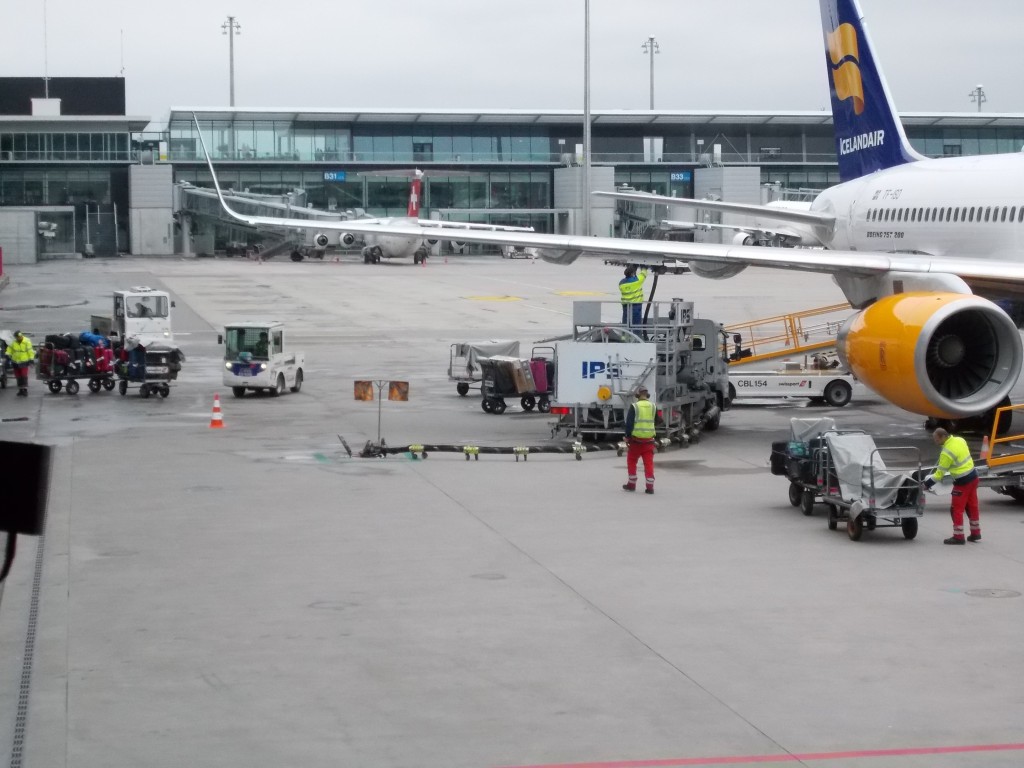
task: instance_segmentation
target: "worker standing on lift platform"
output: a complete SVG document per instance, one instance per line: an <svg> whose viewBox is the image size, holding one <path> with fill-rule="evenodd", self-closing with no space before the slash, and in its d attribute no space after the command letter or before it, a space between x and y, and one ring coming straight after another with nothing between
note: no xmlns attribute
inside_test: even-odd
<svg viewBox="0 0 1024 768"><path fill-rule="evenodd" d="M622 307L622 323L631 327L640 328L643 324L642 308L643 300L643 284L647 276L647 269L641 269L638 274L636 265L628 265L624 271L624 278L619 281L619 285Z"/></svg>

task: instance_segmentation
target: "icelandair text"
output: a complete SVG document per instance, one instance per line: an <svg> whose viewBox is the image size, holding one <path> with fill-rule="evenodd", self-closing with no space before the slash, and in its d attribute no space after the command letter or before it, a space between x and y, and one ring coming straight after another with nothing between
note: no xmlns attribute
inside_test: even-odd
<svg viewBox="0 0 1024 768"><path fill-rule="evenodd" d="M876 130L848 138L841 138L839 143L840 155L846 155L861 150L883 145L884 143L884 130Z"/></svg>

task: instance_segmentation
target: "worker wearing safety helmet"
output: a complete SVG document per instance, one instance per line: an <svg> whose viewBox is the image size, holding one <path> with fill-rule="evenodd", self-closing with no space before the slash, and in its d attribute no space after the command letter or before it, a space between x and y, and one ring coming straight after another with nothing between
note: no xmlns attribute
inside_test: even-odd
<svg viewBox="0 0 1024 768"><path fill-rule="evenodd" d="M950 435L943 427L933 431L933 442L942 448L934 474L925 481L925 488L930 489L948 473L953 479L953 487L950 512L953 523L953 536L944 540L944 544L955 545L965 544L963 521L965 509L969 520L970 534L966 539L975 543L981 540L980 525L980 514L977 493L979 477L966 442L962 437Z"/></svg>
<svg viewBox="0 0 1024 768"><path fill-rule="evenodd" d="M625 268L623 279L619 281L619 286L622 308L622 324L638 327L643 324L642 310L643 296L643 284L647 276L647 269L641 269L638 273L636 265L630 265Z"/></svg>
<svg viewBox="0 0 1024 768"><path fill-rule="evenodd" d="M623 485L623 489L631 492L636 490L638 461L643 460L645 475L645 493L654 494L654 472L655 428L655 406L649 399L649 390L644 386L640 386L636 393L637 399L627 410L625 430L627 447L627 483Z"/></svg>
<svg viewBox="0 0 1024 768"><path fill-rule="evenodd" d="M17 330L11 343L7 345L6 354L11 361L18 388L17 396L27 396L28 370L35 356L33 346L30 340Z"/></svg>

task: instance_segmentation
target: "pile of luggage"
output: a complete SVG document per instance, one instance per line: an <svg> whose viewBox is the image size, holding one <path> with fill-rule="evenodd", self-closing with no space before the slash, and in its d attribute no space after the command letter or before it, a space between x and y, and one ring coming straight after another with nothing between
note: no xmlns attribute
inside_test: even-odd
<svg viewBox="0 0 1024 768"><path fill-rule="evenodd" d="M482 408L486 413L503 414L506 408L505 397L519 397L523 410L532 411L536 406L541 413L547 413L550 409L551 386L554 378L554 360L537 357L528 360L509 356L493 355L479 360L482 372L481 392L482 396Z"/></svg>
<svg viewBox="0 0 1024 768"><path fill-rule="evenodd" d="M76 334L48 334L38 353L38 365L37 374L40 379L67 379L109 375L113 372L113 353L103 336L87 332Z"/></svg>

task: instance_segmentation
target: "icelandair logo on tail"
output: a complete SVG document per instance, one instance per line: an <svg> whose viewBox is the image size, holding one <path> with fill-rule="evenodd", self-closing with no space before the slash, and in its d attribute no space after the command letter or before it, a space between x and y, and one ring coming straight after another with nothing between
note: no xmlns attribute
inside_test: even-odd
<svg viewBox="0 0 1024 768"><path fill-rule="evenodd" d="M839 150L841 155L845 155L862 150L883 145L884 143L885 130L876 130L851 137L841 138L839 141Z"/></svg>
<svg viewBox="0 0 1024 768"><path fill-rule="evenodd" d="M858 40L855 28L850 23L841 23L837 29L827 35L828 52L831 62L831 74L837 97L841 102L851 98L855 114L862 115L865 105L860 68Z"/></svg>

